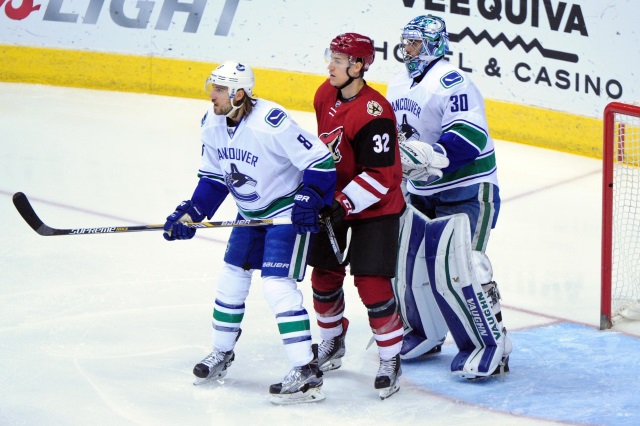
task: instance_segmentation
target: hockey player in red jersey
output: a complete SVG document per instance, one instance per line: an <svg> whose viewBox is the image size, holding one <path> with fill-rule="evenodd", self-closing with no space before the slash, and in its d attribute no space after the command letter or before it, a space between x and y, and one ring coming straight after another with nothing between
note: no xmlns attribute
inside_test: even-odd
<svg viewBox="0 0 640 426"><path fill-rule="evenodd" d="M401 188L402 176L395 117L392 107L382 95L367 84L363 77L374 60L375 52L373 41L368 37L354 33L345 33L334 38L325 53L330 77L317 90L314 100L319 136L332 152L338 176L335 197L330 210L324 212L324 217L329 218L341 250L347 246L347 231L351 230L351 241L347 258L341 265L335 255L326 231L315 235L310 249L309 264L314 267L311 279L313 290L314 306L322 340L319 349L319 363L323 371L339 368L345 352L344 340L349 322L343 315L345 306L343 284L348 264L360 297L367 309L370 325L379 351L380 365L374 385L383 400L399 390L398 378L401 374L399 351L402 345L403 328L394 297L391 281L395 274L398 245L399 219L406 207Z"/></svg>

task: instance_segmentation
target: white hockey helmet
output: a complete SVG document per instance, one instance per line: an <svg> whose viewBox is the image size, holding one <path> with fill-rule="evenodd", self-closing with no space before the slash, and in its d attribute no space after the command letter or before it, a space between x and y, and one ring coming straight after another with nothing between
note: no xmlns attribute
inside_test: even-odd
<svg viewBox="0 0 640 426"><path fill-rule="evenodd" d="M225 86L229 88L229 97L233 99L238 89L243 89L248 96L251 97L253 88L255 83L254 73L251 67L232 60L230 60L223 63L211 72L205 83L205 92L210 93L214 85Z"/></svg>

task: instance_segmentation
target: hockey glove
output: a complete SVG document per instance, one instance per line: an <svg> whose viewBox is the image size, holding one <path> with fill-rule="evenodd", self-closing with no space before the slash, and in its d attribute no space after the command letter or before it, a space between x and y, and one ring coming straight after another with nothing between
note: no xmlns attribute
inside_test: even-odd
<svg viewBox="0 0 640 426"><path fill-rule="evenodd" d="M404 141L399 144L400 150L400 155L404 177L411 180L420 181L435 181L443 176L442 169L450 165L445 150L440 144L429 145L428 143L412 140Z"/></svg>
<svg viewBox="0 0 640 426"><path fill-rule="evenodd" d="M182 202L171 215L169 215L163 228L164 230L163 236L167 241L191 239L195 235L196 231L195 229L187 227L183 222L201 222L205 216L197 205L190 200Z"/></svg>
<svg viewBox="0 0 640 426"><path fill-rule="evenodd" d="M312 188L305 185L298 191L294 197L294 203L291 215L291 219L295 232L299 234L304 234L308 232L315 233L321 229L319 219L320 211L324 206L324 202L318 192Z"/></svg>
<svg viewBox="0 0 640 426"><path fill-rule="evenodd" d="M334 201L330 207L324 209L322 213L322 221L323 225L327 217L328 217L331 222L332 227L343 220L346 215L350 214L353 210L353 205L348 197L343 193L338 191L335 195Z"/></svg>

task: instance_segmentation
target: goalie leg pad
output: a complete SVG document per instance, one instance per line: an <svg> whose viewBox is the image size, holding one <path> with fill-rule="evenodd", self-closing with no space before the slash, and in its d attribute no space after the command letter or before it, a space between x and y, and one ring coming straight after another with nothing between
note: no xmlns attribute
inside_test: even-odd
<svg viewBox="0 0 640 426"><path fill-rule="evenodd" d="M501 297L495 280L483 285L481 285L489 301L492 310L499 324L500 331L502 329L503 339L498 341L498 345L504 345L503 358L507 358L512 350L512 345L511 340L507 333L506 329L503 324L500 301Z"/></svg>
<svg viewBox="0 0 640 426"><path fill-rule="evenodd" d="M468 218L466 214L457 214L432 220L426 230L425 249L430 281L434 287L435 297L459 351L451 365L452 372L468 378L491 375L498 367L503 357L505 346L505 336L482 287L477 280L474 268Z"/></svg>
<svg viewBox="0 0 640 426"><path fill-rule="evenodd" d="M497 284L493 279L493 272L491 264L486 254L476 250L472 250L473 260L473 265L475 269L476 277L478 282L483 283L482 288L489 302L491 308L498 322L500 330L503 332L503 339L498 340L498 344L504 346L503 358L505 362L512 350L512 343L503 324L500 301L501 299Z"/></svg>
<svg viewBox="0 0 640 426"><path fill-rule="evenodd" d="M430 352L438 352L447 335L448 328L437 304L428 277L425 253L425 231L430 219L411 205L407 205L407 209L401 220L399 251L396 275L394 282L394 291L398 301L404 327L404 338L400 354L402 359L411 359Z"/></svg>

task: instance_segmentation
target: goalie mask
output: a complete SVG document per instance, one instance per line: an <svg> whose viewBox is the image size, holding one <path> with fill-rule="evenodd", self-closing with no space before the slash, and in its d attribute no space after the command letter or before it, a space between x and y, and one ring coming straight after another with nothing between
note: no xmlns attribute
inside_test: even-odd
<svg viewBox="0 0 640 426"><path fill-rule="evenodd" d="M225 86L229 88L229 97L233 100L237 91L242 88L247 96L251 97L253 87L255 83L254 73L251 67L240 63L236 61L226 61L213 70L205 83L205 92L210 93L214 85Z"/></svg>
<svg viewBox="0 0 640 426"><path fill-rule="evenodd" d="M400 50L406 67L410 76L414 78L422 74L430 62L436 59L443 57L448 51L448 44L449 38L444 20L436 16L430 15L423 15L415 18L411 21L403 28L401 37Z"/></svg>

